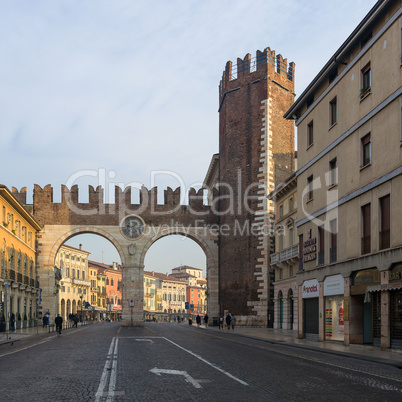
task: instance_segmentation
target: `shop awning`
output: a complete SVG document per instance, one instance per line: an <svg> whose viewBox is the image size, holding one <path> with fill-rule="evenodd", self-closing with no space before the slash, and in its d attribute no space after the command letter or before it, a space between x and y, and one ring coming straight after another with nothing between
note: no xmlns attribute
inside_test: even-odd
<svg viewBox="0 0 402 402"><path fill-rule="evenodd" d="M364 303L368 303L371 302L371 297L370 293L377 292L381 291L381 286L380 284L378 285L367 286L365 294Z"/></svg>

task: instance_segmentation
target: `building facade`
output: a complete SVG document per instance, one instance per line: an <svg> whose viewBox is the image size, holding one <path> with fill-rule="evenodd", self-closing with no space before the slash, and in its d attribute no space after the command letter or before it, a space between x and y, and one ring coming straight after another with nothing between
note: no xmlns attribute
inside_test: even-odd
<svg viewBox="0 0 402 402"><path fill-rule="evenodd" d="M286 181L277 186L273 192L268 195L268 199L275 203L275 251L271 256L271 269L275 272L274 293L274 300L275 304L274 317L274 328L281 329L288 329L297 331L298 325L298 288L296 280L296 274L298 270L299 250L298 239L296 227L297 213L297 184L296 173L293 173Z"/></svg>
<svg viewBox="0 0 402 402"><path fill-rule="evenodd" d="M336 340L346 343L374 344L385 348L402 346L402 221L401 208L402 186L402 117L401 20L402 10L400 1L379 1L335 53L284 116L289 119L295 119L298 130L298 166L297 179L298 197L297 230L299 238L300 256L299 270L296 276L299 289L299 336L323 340Z"/></svg>
<svg viewBox="0 0 402 402"><path fill-rule="evenodd" d="M60 285L58 292L56 296L58 309L57 312L62 316L64 320L68 320L70 314L75 314L84 319L88 318L88 312L85 303L90 301L90 290L91 284L88 272L88 257L90 253L82 249L82 245L79 246L79 249L69 246L63 244L56 255L55 266L60 269L61 274Z"/></svg>
<svg viewBox="0 0 402 402"><path fill-rule="evenodd" d="M0 265L1 269L0 282L1 302L0 311L0 331L6 330L12 315L14 315L16 328L34 326L37 319L41 317L42 312L38 303L39 294L40 292L36 266L36 239L41 227L23 206L7 187L0 185L0 211L1 215L0 228Z"/></svg>

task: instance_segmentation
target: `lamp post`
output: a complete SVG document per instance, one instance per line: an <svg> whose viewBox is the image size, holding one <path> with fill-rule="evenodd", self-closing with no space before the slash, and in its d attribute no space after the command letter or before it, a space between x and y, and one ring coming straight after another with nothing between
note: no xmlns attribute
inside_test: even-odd
<svg viewBox="0 0 402 402"><path fill-rule="evenodd" d="M82 305L83 301L83 296L81 293L80 297L81 301L81 321L83 324L83 309Z"/></svg>

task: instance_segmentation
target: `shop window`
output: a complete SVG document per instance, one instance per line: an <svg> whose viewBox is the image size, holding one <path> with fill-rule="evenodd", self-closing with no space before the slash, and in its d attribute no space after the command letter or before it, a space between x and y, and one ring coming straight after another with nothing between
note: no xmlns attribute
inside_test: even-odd
<svg viewBox="0 0 402 402"><path fill-rule="evenodd" d="M363 254L367 254L371 252L371 204L367 204L361 207L362 227L361 249L361 253Z"/></svg>
<svg viewBox="0 0 402 402"><path fill-rule="evenodd" d="M369 62L361 71L361 80L360 99L362 100L371 93L371 65Z"/></svg>
<svg viewBox="0 0 402 402"><path fill-rule="evenodd" d="M332 99L329 104L329 126L331 127L335 124L337 123L337 97L336 97Z"/></svg>
<svg viewBox="0 0 402 402"><path fill-rule="evenodd" d="M362 163L361 167L365 167L371 163L371 135L370 133L366 135L361 139L362 153Z"/></svg>
<svg viewBox="0 0 402 402"><path fill-rule="evenodd" d="M390 195L380 198L380 218L381 220L380 225L379 241L380 239L379 250L385 249L390 247Z"/></svg>
<svg viewBox="0 0 402 402"><path fill-rule="evenodd" d="M313 121L311 121L307 126L307 148L313 145L314 141L314 130Z"/></svg>

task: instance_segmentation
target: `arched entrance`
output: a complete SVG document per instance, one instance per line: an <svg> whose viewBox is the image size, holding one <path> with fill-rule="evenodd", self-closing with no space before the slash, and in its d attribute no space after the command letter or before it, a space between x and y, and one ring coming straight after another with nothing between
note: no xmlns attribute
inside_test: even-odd
<svg viewBox="0 0 402 402"><path fill-rule="evenodd" d="M44 227L38 236L38 269L40 286L42 290L42 311L50 313L52 319L56 313L55 297L58 285L54 267L55 256L62 244L77 234L93 233L104 237L112 243L118 251L122 264L122 313L123 325L132 326L143 326L143 301L144 297L143 280L144 258L150 246L161 237L173 234L178 234L191 238L203 249L207 260L208 294L208 313L212 316L218 315L218 255L217 216L211 212L211 207L203 205L203 190L189 189L189 206L180 205L180 188L175 191L168 188L165 192L165 204L157 205L156 188L149 191L143 187L140 194L141 205L131 205L131 187L124 192L116 186L115 197L115 204L103 204L103 195L100 187L95 190L90 186L89 191L89 203L78 203L78 188L74 185L70 191L62 185L62 203L52 203L52 186L47 186L43 189L35 184L34 195L34 217ZM71 312L77 312L77 305L72 303Z"/></svg>

